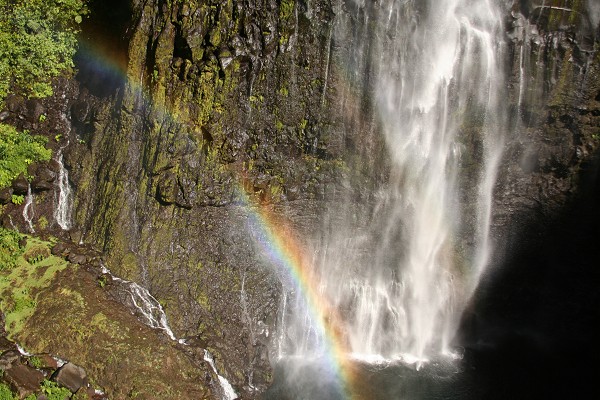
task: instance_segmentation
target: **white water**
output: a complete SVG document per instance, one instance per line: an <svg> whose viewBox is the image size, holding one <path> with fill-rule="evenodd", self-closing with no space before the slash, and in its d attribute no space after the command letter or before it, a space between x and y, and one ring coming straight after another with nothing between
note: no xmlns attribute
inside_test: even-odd
<svg viewBox="0 0 600 400"><path fill-rule="evenodd" d="M55 196L55 202L54 217L56 221L63 230L67 230L71 228L72 200L72 191L69 182L69 177L63 161L63 148L61 147L58 152L56 161L58 162L59 166L58 187L58 191Z"/></svg>
<svg viewBox="0 0 600 400"><path fill-rule="evenodd" d="M122 287L129 295L127 304L135 310L137 315L143 323L152 328L162 330L168 335L170 339L186 345L185 339L177 339L168 323L167 316L158 300L152 296L148 290L134 282L122 279L113 275L106 267L102 266L102 272L109 275L112 281ZM208 362L217 376L222 393L222 400L232 400L238 397L228 380L219 374L214 363L214 359L206 349L204 355L204 360Z"/></svg>
<svg viewBox="0 0 600 400"><path fill-rule="evenodd" d="M121 286L123 290L129 294L128 305L137 311L139 318L147 325L153 328L162 330L174 341L178 340L175 336L168 324L166 315L160 303L150 294L148 290L134 282L125 280L115 276L105 267L102 267L102 272L110 276L112 281ZM183 339L178 342L183 343Z"/></svg>
<svg viewBox="0 0 600 400"><path fill-rule="evenodd" d="M33 205L33 196L30 183L28 186L28 190L22 214L24 219L28 226L30 233L35 233L35 228L34 230L32 219L34 214Z"/></svg>
<svg viewBox="0 0 600 400"><path fill-rule="evenodd" d="M213 358L209 351L205 349L204 352L204 360L207 361L213 370L213 371L218 377L219 381L222 391L222 400L233 400L237 398L237 395L228 380L218 374Z"/></svg>
<svg viewBox="0 0 600 400"><path fill-rule="evenodd" d="M492 1L480 0L411 1L385 0L378 3L361 2L354 20L370 22L365 43L355 43L354 64L372 63L370 82L374 82L371 93L389 152L391 171L388 186L382 189L368 234L360 234L335 225L315 261L321 277L319 291L336 305L343 317L345 333L352 353L363 359L398 360L419 366L430 358L452 354L449 344L456 330L461 311L475 289L490 257L489 229L497 167L501 157L505 127L503 55L504 45L503 13ZM302 305L302 293L285 293L279 346L280 356L313 354L322 351L322 334ZM364 255L365 243L371 243Z"/></svg>

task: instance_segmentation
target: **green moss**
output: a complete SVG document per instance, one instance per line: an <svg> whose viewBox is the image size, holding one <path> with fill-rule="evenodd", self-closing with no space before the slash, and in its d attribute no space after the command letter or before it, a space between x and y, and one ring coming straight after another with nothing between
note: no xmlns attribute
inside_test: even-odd
<svg viewBox="0 0 600 400"><path fill-rule="evenodd" d="M280 4L279 13L280 20L289 20L293 17L294 13L295 5L295 0L281 0Z"/></svg>
<svg viewBox="0 0 600 400"><path fill-rule="evenodd" d="M573 94L573 79L575 72L573 62L570 60L572 56L572 50L568 50L565 54L561 65L559 79L553 91L549 104L551 106L560 106L569 103L569 99Z"/></svg>
<svg viewBox="0 0 600 400"><path fill-rule="evenodd" d="M34 313L37 303L37 291L49 285L56 273L67 266L66 260L55 256L49 255L45 258L32 265L21 255L12 269L0 272L0 306L6 316L6 327L11 337L19 333L27 320ZM27 254L35 249L46 248L50 247L52 243L29 237L23 254Z"/></svg>
<svg viewBox="0 0 600 400"><path fill-rule="evenodd" d="M0 382L0 400L13 400L16 398L15 397L12 393L11 389L4 383Z"/></svg>

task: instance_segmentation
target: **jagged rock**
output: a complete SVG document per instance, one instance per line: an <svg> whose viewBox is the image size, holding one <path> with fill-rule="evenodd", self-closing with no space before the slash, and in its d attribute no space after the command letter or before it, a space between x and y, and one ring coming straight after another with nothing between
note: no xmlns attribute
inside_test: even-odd
<svg viewBox="0 0 600 400"><path fill-rule="evenodd" d="M51 250L52 254L60 257L64 257L68 255L69 254L69 250L67 245L63 242L58 242Z"/></svg>
<svg viewBox="0 0 600 400"><path fill-rule="evenodd" d="M0 121L4 121L5 120L10 116L10 112L6 111L2 111L1 113L0 111Z"/></svg>
<svg viewBox="0 0 600 400"><path fill-rule="evenodd" d="M17 178L17 179L13 181L12 186L15 195L25 195L28 193L29 183L22 175Z"/></svg>
<svg viewBox="0 0 600 400"><path fill-rule="evenodd" d="M82 239L83 235L82 231L79 229L74 229L69 232L69 236L71 240L75 243L80 243Z"/></svg>
<svg viewBox="0 0 600 400"><path fill-rule="evenodd" d="M56 174L48 168L39 168L36 173L34 178L31 184L33 190L38 191L42 191L49 190L53 189L54 185L54 181L56 180Z"/></svg>
<svg viewBox="0 0 600 400"><path fill-rule="evenodd" d="M19 364L5 371L4 375L4 379L11 387L14 392L21 398L23 398L39 390L40 383L44 380L44 375L39 371L26 365Z"/></svg>
<svg viewBox="0 0 600 400"><path fill-rule="evenodd" d="M12 199L13 189L9 187L10 188L5 188L1 190L0 191L0 204L6 204L10 203Z"/></svg>
<svg viewBox="0 0 600 400"><path fill-rule="evenodd" d="M88 382L87 374L83 368L72 363L67 363L55 372L51 379L60 385L68 389L73 393L75 393L81 388L87 386Z"/></svg>
<svg viewBox="0 0 600 400"><path fill-rule="evenodd" d="M13 349L15 350L10 350L4 351L0 357L0 370L7 370L11 368L17 363L20 361L21 355L18 351L19 350Z"/></svg>
<svg viewBox="0 0 600 400"><path fill-rule="evenodd" d="M75 264L85 264L87 260L87 259L86 255L75 253L70 253L68 257L68 261Z"/></svg>

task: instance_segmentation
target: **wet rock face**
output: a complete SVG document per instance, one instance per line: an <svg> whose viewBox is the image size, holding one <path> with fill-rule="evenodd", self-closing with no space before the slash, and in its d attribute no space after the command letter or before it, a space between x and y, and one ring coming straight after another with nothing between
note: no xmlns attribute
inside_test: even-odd
<svg viewBox="0 0 600 400"><path fill-rule="evenodd" d="M530 1L515 2L512 13L507 23L511 60L510 88L512 109L510 138L506 146L505 157L497 187L496 225L504 229L525 218L550 218L570 201L579 189L577 175L592 163L600 145L597 127L600 122L600 60L597 53L600 37L600 28L594 21L585 2L544 2L544 6Z"/></svg>
<svg viewBox="0 0 600 400"><path fill-rule="evenodd" d="M58 81L55 98L39 103L16 97L8 98L0 119L37 132L44 129L54 150L64 145L65 162L75 194L77 238L104 250L108 267L116 274L144 285L163 304L177 337L193 337L211 350L220 373L230 380L240 394L253 398L252 386L262 392L271 380L267 331L274 332L280 287L276 269L255 239L257 208L267 206L291 221L299 236L311 239L327 204L342 195L367 206L374 194L372 188L386 179L385 157L369 97L368 62L356 77L349 77L344 63L352 56L354 28L361 28L361 21L352 21L354 2L272 0L136 1L127 2L92 2L92 20L86 34L103 48L88 47L80 53L77 81ZM558 210L578 188L574 174L585 167L598 148L597 128L600 124L600 62L597 54L599 30L589 23L587 8L569 12L561 1L532 2L519 0L507 14L512 114L513 123L496 192L495 225L500 237L522 216L546 216ZM44 215L51 227L57 168L51 165L31 182L39 192L34 202L37 222ZM21 209L10 204L10 221L25 230ZM79 264L89 261L85 254L64 254L65 249L54 249ZM117 59L123 71L107 68L110 59ZM0 201L8 203L13 192L0 192ZM45 112L48 120L40 122L40 112ZM114 6L118 19L106 9ZM109 362L107 356L94 362ZM26 185L16 189L26 193Z"/></svg>
<svg viewBox="0 0 600 400"><path fill-rule="evenodd" d="M94 78L83 69L78 78L82 87L69 108L74 121L73 142L65 151L65 158L76 193L75 205L77 225L85 232L84 241L95 243L106 252L107 266L118 275L144 285L163 304L177 337L200 337L214 356L217 369L242 393L251 396L252 387L262 390L270 383L269 344L264 326L274 333L280 287L275 268L266 260L255 240L252 223L256 216L244 205L269 206L276 203L284 216L303 221L300 236L312 236L312 221L317 224L327 199L340 192L351 170L343 159L348 140L372 140L344 134L342 115L337 111L333 51L333 5L328 1L169 1L131 2L133 18L128 23L127 84L106 96L93 86Z"/></svg>
<svg viewBox="0 0 600 400"><path fill-rule="evenodd" d="M598 282L598 247L593 244L598 236L598 222L600 138L597 133L600 122L600 27L587 6L594 2L554 1L522 1L516 2L507 24L507 33L510 40L512 126L496 188L494 229L499 257L481 284L470 309L466 311L459 335L466 346L472 346L475 358L481 361L482 376L489 374L490 386L504 385L518 387L525 372L528 376L527 387L544 387L534 395L551 397L563 392L565 396L588 397L598 395L589 371L599 360L598 352L593 351L599 318L597 293L590 282ZM518 376L503 375L502 384L494 377L510 368L516 358L520 362ZM572 390L563 383L571 377L583 383ZM566 367L558 360L571 359L570 367ZM561 377L548 386L550 376Z"/></svg>

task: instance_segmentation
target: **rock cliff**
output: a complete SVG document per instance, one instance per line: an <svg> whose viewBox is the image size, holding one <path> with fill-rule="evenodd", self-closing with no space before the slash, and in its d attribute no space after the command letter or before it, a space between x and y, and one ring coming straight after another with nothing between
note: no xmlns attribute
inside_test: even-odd
<svg viewBox="0 0 600 400"><path fill-rule="evenodd" d="M356 18L358 2L325 0L161 0L99 1L91 1L91 16L84 26L76 80L56 81L56 97L40 102L11 99L3 119L49 137L55 151L64 146L64 160L74 192L73 235L101 250L112 272L145 286L163 305L176 335L201 341L215 356L216 368L248 399L265 390L271 380L270 348L281 291L276 269L264 257L252 231L256 210L265 208L289 221L306 244L317 240L328 205L350 198L348 214L364 225L378 186L386 183L387 163L376 114L372 112L369 59L363 63L353 60L354 35L368 32L368 24ZM593 4L575 0L525 1L507 5L506 30L510 130L496 191L494 227L500 265L505 252L514 251L527 225L553 218L581 193L580 174L597 174L600 139L600 27ZM41 230L57 228L52 215L57 187L52 178L60 171L55 161L35 175L42 184L36 186L34 226ZM21 217L22 207L6 205L3 223L28 229Z"/></svg>

